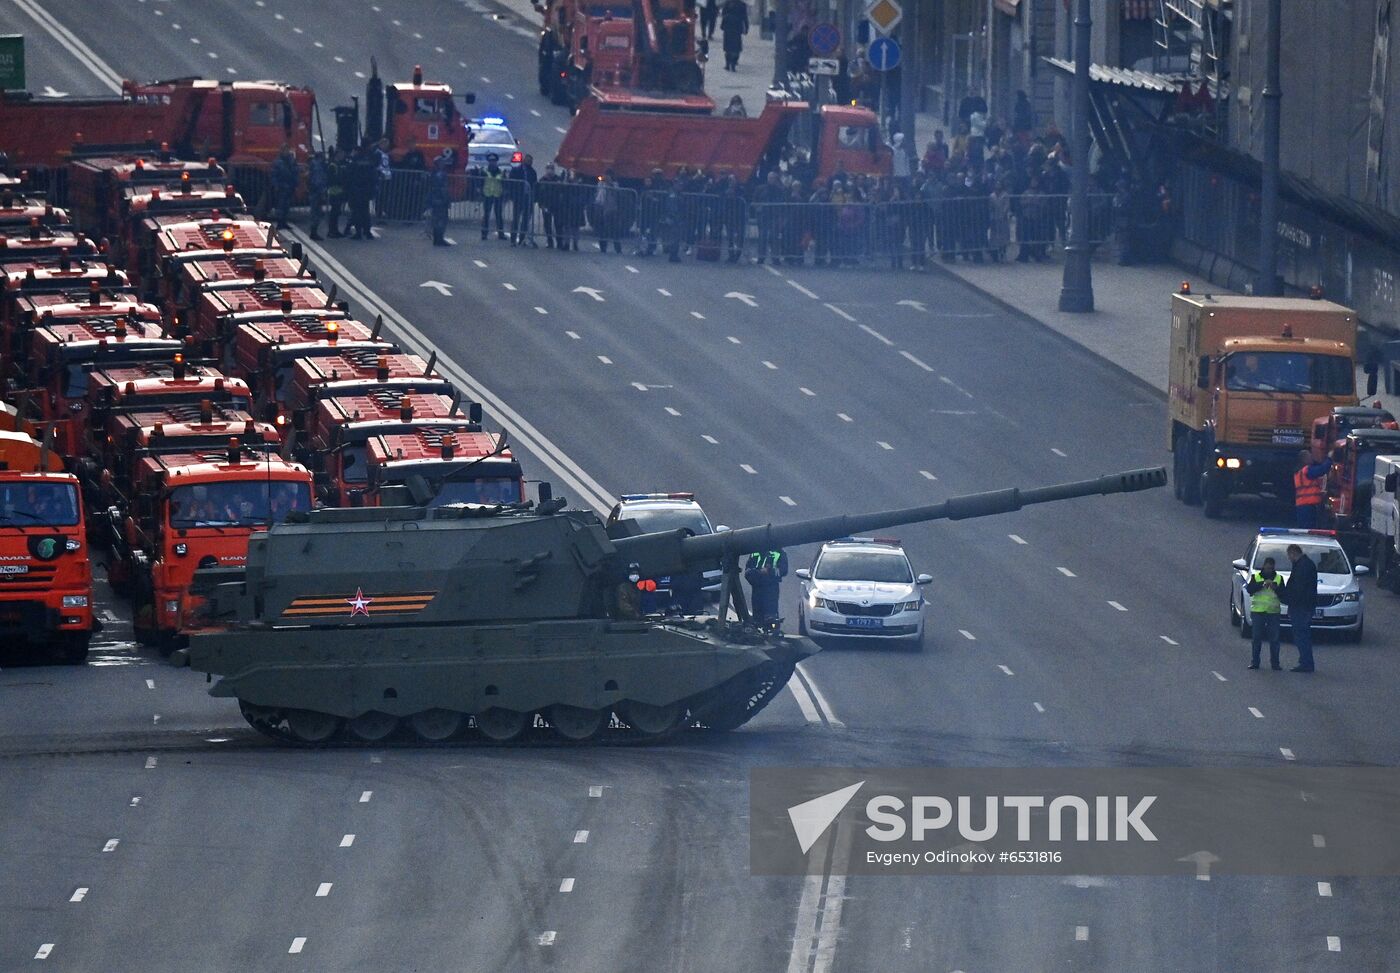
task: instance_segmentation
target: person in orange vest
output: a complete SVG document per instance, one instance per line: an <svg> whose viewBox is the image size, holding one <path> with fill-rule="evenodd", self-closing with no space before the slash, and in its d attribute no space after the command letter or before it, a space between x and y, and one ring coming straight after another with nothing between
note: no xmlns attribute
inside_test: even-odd
<svg viewBox="0 0 1400 973"><path fill-rule="evenodd" d="M1305 450L1298 455L1299 467L1293 477L1296 526L1305 529L1317 527L1321 521L1321 510L1324 498L1326 477L1332 465L1329 459L1314 462L1310 453Z"/></svg>

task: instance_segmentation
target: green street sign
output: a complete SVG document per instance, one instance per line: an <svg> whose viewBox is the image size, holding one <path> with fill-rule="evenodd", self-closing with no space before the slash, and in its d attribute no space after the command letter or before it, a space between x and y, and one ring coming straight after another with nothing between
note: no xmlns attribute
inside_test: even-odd
<svg viewBox="0 0 1400 973"><path fill-rule="evenodd" d="M24 42L23 35L13 34L9 35L0 35L0 90L22 89L26 87L25 73Z"/></svg>

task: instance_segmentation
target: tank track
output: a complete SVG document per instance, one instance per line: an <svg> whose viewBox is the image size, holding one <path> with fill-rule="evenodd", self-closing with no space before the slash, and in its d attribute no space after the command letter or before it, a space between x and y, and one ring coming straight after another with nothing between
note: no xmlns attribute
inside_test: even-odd
<svg viewBox="0 0 1400 973"><path fill-rule="evenodd" d="M415 732L408 719L397 720L392 729L373 740L355 734L350 721L326 714L262 707L242 701L239 706L247 723L260 733L281 743L301 747L321 747L409 745L517 745L521 744L644 745L668 740L688 730L727 732L742 726L772 701L791 677L796 660L771 662L741 674L686 701L683 718L656 732L644 732L629 725L617 711L610 711L600 723L598 731L582 739L559 734L544 712L531 713L521 733L509 739L488 739L468 714L462 714L460 730L440 739L429 739Z"/></svg>

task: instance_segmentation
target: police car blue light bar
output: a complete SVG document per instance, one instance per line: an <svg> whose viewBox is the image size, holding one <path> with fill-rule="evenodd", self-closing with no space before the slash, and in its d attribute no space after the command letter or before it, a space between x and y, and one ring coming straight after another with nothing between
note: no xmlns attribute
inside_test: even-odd
<svg viewBox="0 0 1400 973"><path fill-rule="evenodd" d="M1338 532L1328 529L1309 529L1274 527L1264 527L1259 530L1260 535L1322 536L1335 537Z"/></svg>
<svg viewBox="0 0 1400 973"><path fill-rule="evenodd" d="M477 119L481 124L488 125L503 126L506 124L504 118L497 116L490 116Z"/></svg>

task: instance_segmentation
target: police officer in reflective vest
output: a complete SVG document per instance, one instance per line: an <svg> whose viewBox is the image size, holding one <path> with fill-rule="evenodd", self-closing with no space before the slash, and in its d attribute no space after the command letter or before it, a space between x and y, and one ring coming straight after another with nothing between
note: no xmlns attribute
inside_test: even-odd
<svg viewBox="0 0 1400 973"><path fill-rule="evenodd" d="M488 236L489 221L494 210L497 239L505 240L503 221L503 200L505 184L505 174L498 164L498 157L493 153L488 155L488 165L482 175L482 185L481 189L483 206L482 212L481 239L486 240Z"/></svg>
<svg viewBox="0 0 1400 973"><path fill-rule="evenodd" d="M1311 454L1305 451L1299 454L1299 468L1293 476L1296 527L1307 529L1318 527L1320 523L1326 477L1331 467L1331 462L1326 459L1313 463Z"/></svg>
<svg viewBox="0 0 1400 973"><path fill-rule="evenodd" d="M745 570L745 577L751 586L753 615L756 623L761 626L779 621L779 594L781 579L789 572L786 554L782 550L766 551L749 554Z"/></svg>
<svg viewBox="0 0 1400 973"><path fill-rule="evenodd" d="M1279 593L1283 587L1283 578L1276 572L1274 558L1264 558L1260 571L1254 572L1245 589L1251 600L1252 660L1249 669L1256 670L1260 668L1261 643L1266 636L1269 640L1271 668L1280 671L1280 629L1282 605Z"/></svg>

